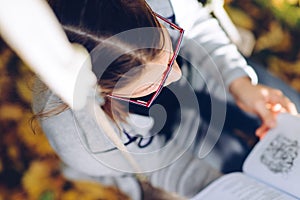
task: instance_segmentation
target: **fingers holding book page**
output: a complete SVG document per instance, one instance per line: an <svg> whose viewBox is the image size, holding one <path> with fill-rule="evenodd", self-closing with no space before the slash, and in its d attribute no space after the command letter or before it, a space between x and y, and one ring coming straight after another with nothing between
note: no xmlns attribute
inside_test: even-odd
<svg viewBox="0 0 300 200"><path fill-rule="evenodd" d="M198 200L202 199L211 200L223 198L224 199L239 200L248 199L246 200L266 199L287 200L300 199L299 185L300 171L300 159L299 155L300 149L300 136L299 132L300 128L300 117L286 113L282 113L278 115L278 125L269 131L263 139L259 141L246 159L243 165L243 172L230 173L220 178L214 182L192 199L193 200Z"/></svg>
<svg viewBox="0 0 300 200"><path fill-rule="evenodd" d="M300 176L300 136L299 132L300 128L300 119L299 114L295 116L287 113L282 113L278 115L278 125L274 128L268 131L266 135L254 148L247 158L243 166L243 171L254 177L270 184L279 189L287 192L299 198L300 198L300 188L298 183Z"/></svg>

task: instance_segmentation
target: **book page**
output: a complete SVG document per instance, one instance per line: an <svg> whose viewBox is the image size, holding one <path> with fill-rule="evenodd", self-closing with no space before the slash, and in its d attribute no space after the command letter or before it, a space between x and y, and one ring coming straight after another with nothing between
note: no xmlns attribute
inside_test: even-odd
<svg viewBox="0 0 300 200"><path fill-rule="evenodd" d="M243 169L244 173L256 178L279 189L287 192L299 198L300 198L300 127L300 117L290 115L290 114L285 113L278 115L278 123L277 127L269 131L265 137L256 145L244 163Z"/></svg>
<svg viewBox="0 0 300 200"><path fill-rule="evenodd" d="M292 197L278 191L259 182L253 178L247 176L239 172L235 172L237 173L232 173L225 175L214 182L207 187L197 195L190 200L215 200L219 199L230 200L296 200Z"/></svg>

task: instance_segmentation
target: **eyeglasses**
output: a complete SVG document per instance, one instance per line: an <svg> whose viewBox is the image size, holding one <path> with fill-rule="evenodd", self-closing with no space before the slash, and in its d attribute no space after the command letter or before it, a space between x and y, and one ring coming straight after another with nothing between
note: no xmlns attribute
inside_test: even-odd
<svg viewBox="0 0 300 200"><path fill-rule="evenodd" d="M184 32L182 28L171 22L167 19L156 13L154 13L157 18L159 22L167 27L167 29L171 37L171 38L175 38L176 40L171 42L176 45L174 46L173 47L173 54L167 66L167 68L163 74L163 76L159 85L155 92L150 95L146 97L138 99L127 98L114 95L111 94L106 96L116 99L128 102L142 106L149 108L153 103L154 101L161 92L168 77L171 71L175 60L178 55L180 48ZM148 99L144 101L144 98Z"/></svg>

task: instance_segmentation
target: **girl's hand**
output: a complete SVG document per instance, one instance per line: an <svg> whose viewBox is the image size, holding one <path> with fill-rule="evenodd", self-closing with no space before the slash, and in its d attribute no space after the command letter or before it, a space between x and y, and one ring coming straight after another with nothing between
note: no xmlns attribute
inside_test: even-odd
<svg viewBox="0 0 300 200"><path fill-rule="evenodd" d="M260 117L262 121L262 125L256 130L256 134L261 140L266 133L269 129L275 127L277 123L276 120L276 115L280 112L288 112L292 114L298 114L297 110L294 104L279 90L275 89L263 85L257 84L259 85L253 85L248 77L237 78L230 86L229 89L231 93L234 97L238 106L243 110L247 112L256 114Z"/></svg>

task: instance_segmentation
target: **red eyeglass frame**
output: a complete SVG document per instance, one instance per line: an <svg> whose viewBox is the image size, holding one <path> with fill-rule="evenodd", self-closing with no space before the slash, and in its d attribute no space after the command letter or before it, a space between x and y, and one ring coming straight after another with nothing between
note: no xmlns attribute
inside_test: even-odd
<svg viewBox="0 0 300 200"><path fill-rule="evenodd" d="M172 57L168 64L168 66L165 72L161 82L159 85L159 86L153 95L147 102L140 100L133 100L129 98L121 97L114 95L111 94L107 95L107 96L111 98L128 102L142 106L149 108L160 93L172 68L172 66L175 60L178 55L183 37L184 33L184 29L171 22L167 19L156 13L154 13L155 16L167 23L173 28L178 30L180 33L180 35L177 43Z"/></svg>

